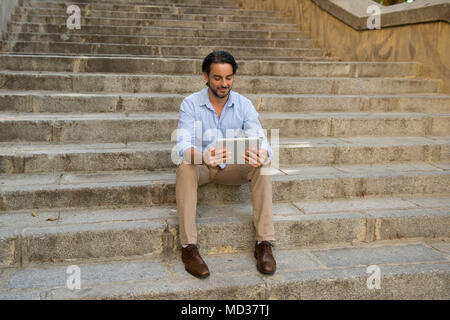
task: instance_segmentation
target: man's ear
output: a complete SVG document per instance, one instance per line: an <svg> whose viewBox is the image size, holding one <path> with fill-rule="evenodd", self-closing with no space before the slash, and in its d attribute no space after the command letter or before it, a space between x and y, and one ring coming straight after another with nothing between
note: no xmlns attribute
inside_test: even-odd
<svg viewBox="0 0 450 320"><path fill-rule="evenodd" d="M206 83L210 82L209 81L209 75L205 72L203 72L204 78Z"/></svg>

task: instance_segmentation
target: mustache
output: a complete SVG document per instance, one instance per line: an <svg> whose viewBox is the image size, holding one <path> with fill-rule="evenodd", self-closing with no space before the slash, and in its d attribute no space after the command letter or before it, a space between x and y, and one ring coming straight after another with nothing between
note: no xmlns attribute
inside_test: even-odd
<svg viewBox="0 0 450 320"><path fill-rule="evenodd" d="M225 87L219 87L216 89L231 89L231 86L227 86ZM209 82L208 82L205 84L207 87L211 87Z"/></svg>

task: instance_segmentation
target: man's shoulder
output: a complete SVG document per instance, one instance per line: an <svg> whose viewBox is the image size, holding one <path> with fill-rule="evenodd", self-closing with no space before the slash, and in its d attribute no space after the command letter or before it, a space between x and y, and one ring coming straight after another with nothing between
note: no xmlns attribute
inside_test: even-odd
<svg viewBox="0 0 450 320"><path fill-rule="evenodd" d="M185 101L194 102L194 103L197 102L201 101L203 98L205 89L203 89L201 90L190 94L184 98Z"/></svg>
<svg viewBox="0 0 450 320"><path fill-rule="evenodd" d="M242 106L247 106L252 105L252 102L250 100L250 99L239 93L234 91L231 91L231 95L232 95L233 102L237 103Z"/></svg>

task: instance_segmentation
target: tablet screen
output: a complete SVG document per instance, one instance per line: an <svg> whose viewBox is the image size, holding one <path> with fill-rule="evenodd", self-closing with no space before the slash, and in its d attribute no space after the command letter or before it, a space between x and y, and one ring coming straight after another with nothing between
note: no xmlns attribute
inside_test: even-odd
<svg viewBox="0 0 450 320"><path fill-rule="evenodd" d="M227 150L231 152L231 160L227 161L227 164L245 164L245 160L242 158L242 154L244 154L247 149L251 149L255 147L257 150L261 148L261 146L263 139L256 137L249 137L245 138L231 138L217 139L216 144L216 149L226 148Z"/></svg>

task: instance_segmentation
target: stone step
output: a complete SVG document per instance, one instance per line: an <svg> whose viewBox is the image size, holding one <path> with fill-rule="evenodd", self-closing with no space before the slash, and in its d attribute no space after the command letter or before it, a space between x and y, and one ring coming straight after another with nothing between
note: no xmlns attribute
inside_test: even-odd
<svg viewBox="0 0 450 320"><path fill-rule="evenodd" d="M30 53L43 52L50 53L83 54L88 53L88 54L141 55L161 57L180 56L196 56L204 58L211 52L215 50L224 50L228 51L237 57L254 55L259 56L282 57L320 57L324 56L324 50L317 48L271 48L259 47L205 46L199 46L195 45L185 46L173 45L169 46L149 45L119 44L63 42L61 39L60 42L28 41L3 41L3 46L2 51L7 52Z"/></svg>
<svg viewBox="0 0 450 320"><path fill-rule="evenodd" d="M24 1L21 7L34 8L52 8L65 9L71 5L75 5L79 6L82 12L93 10L129 11L144 12L157 12L186 13L197 13L223 14L224 12L235 15L244 14L244 15L251 14L256 15L260 14L281 16L280 12L274 11L252 10L247 10L241 9L236 6L230 6L230 5L214 1L209 1L202 3L197 1L193 1L182 3L169 3L166 1L156 1L151 4L122 2L94 2L88 3L80 1Z"/></svg>
<svg viewBox="0 0 450 320"><path fill-rule="evenodd" d="M220 5L236 5L237 7L237 2L234 0L220 0L216 1L212 0L168 0L164 1L158 0L102 0L102 3L115 4L130 4L149 5L147 6L158 4L163 4L169 6L173 6L191 4L200 6L213 4ZM98 3L98 0L74 0L76 1L71 0L42 0L48 2L56 2L69 4L74 3L80 3L89 4ZM35 0L31 0L32 1L37 1ZM41 0L37 0L38 1L43 1Z"/></svg>
<svg viewBox="0 0 450 320"><path fill-rule="evenodd" d="M248 56L235 56L235 60L240 61L267 62L334 62L340 60L336 57L324 56L318 56L314 57L304 56L297 57L279 56L257 56L252 55ZM86 53L81 55L85 57L108 58L127 58L142 59L140 58L149 59L160 59L164 60L167 59L176 60L180 59L199 60L205 58L202 56L166 56L143 55L115 54L96 54ZM44 56L55 55L47 52L34 52L29 54L25 53L7 53L5 54L18 55L42 55ZM73 53L58 53L57 55L62 57L67 56L73 56ZM2 43L0 40L0 51Z"/></svg>
<svg viewBox="0 0 450 320"><path fill-rule="evenodd" d="M164 1L158 0L102 0L101 3L112 4L129 4L150 6L157 5L173 6L184 5L193 5L197 6L212 5L212 4L219 5L237 5L237 2L233 0L220 0L216 1L210 0L168 0ZM94 4L99 2L95 0L25 0L25 4L37 1L44 1L48 3L62 3L68 5L75 3L76 4Z"/></svg>
<svg viewBox="0 0 450 320"><path fill-rule="evenodd" d="M134 4L150 6L154 5L161 4L168 6L172 6L185 5L190 4L198 6L211 5L238 5L235 0L217 0L219 1L211 0L168 0L164 1L158 0L102 0L101 3L114 4ZM38 1L42 1L62 3L70 4L74 3L87 4L94 4L99 2L96 0L36 0ZM35 0L26 0L29 1L37 1Z"/></svg>
<svg viewBox="0 0 450 320"><path fill-rule="evenodd" d="M101 43L137 45L167 45L190 46L194 45L201 46L221 46L225 43L223 38L202 38L198 37L194 38L182 37L162 37L154 36L150 37L142 36L125 36L103 35L87 35L74 34L66 35L56 34L26 33L8 33L8 41L13 45L14 42L34 42L38 41L47 42L60 42L83 43ZM285 40L252 39L234 38L226 39L226 45L232 47L254 47L277 48L312 48L316 46L315 41L308 38Z"/></svg>
<svg viewBox="0 0 450 320"><path fill-rule="evenodd" d="M72 34L92 34L115 35L121 35L130 36L132 35L170 37L199 37L222 38L226 39L231 38L275 39L299 39L309 35L309 33L304 31L264 31L254 30L250 31L241 29L231 30L228 26L222 30L210 25L205 29L157 27L141 27L105 25L101 26L84 26L79 30L68 30L66 24L43 24L17 23L11 22L8 26L8 32L54 33L71 35Z"/></svg>
<svg viewBox="0 0 450 320"><path fill-rule="evenodd" d="M24 113L31 112L54 113L74 113L129 112L133 113L148 112L178 112L185 95L177 94L156 94L150 93L146 94L100 93L74 93L43 91L0 91L0 112L15 112ZM450 113L450 97L446 95L350 95L281 95L259 94L249 94L245 96L250 99L258 112L297 112L301 113L334 112L387 112Z"/></svg>
<svg viewBox="0 0 450 320"><path fill-rule="evenodd" d="M33 71L110 73L159 74L184 74L189 75L201 73L203 59L173 59L130 57L67 56L55 55L42 55L0 54L0 70ZM411 78L421 75L421 64L415 63L364 62L311 61L294 61L290 62L280 61L258 61L238 60L239 67L237 75L281 76L322 77L328 76L333 77L407 77Z"/></svg>
<svg viewBox="0 0 450 320"><path fill-rule="evenodd" d="M0 215L1 227L2 266L24 266L48 262L59 262L70 261L76 263L86 260L103 259L118 257L170 258L179 256L180 249L179 230L176 206L151 206L116 209L73 209L16 211ZM449 238L450 234L450 204L448 196L415 197L408 196L381 198L356 198L316 201L273 203L276 250L300 249L315 246L358 245L390 240ZM220 205L199 205L196 220L199 237L198 244L206 256L211 256L221 253L235 253L250 251L254 246L255 235L251 203Z"/></svg>
<svg viewBox="0 0 450 320"><path fill-rule="evenodd" d="M162 205L175 203L175 168L153 172L145 171L84 172L1 175L0 190L1 199L0 210L5 211L56 208L90 208L102 206L111 206L118 207ZM273 189L273 202L318 200L370 196L393 196L404 195L421 196L450 193L450 177L449 162L445 163L400 163L369 165L349 165L285 167L270 170ZM251 197L249 185L235 186L209 184L198 189L198 204L216 204L248 202Z"/></svg>
<svg viewBox="0 0 450 320"><path fill-rule="evenodd" d="M201 90L205 85L203 77L199 75L148 75L123 74L90 74L43 72L0 71L0 87L4 90L45 90L75 92L109 92L142 93L146 92L188 94ZM240 76L235 79L234 87L235 91L245 94L254 93L301 94L305 93L322 94L377 94L436 93L441 91L442 85L442 79L432 79L380 78L312 77L291 77L269 76L264 77L246 76Z"/></svg>
<svg viewBox="0 0 450 320"><path fill-rule="evenodd" d="M103 113L73 114L1 113L0 118L0 141L7 142L24 142L81 143L120 143L169 141L178 126L179 114L173 113L151 112L153 113ZM450 135L450 114L398 113L366 113L313 113L309 114L293 113L260 113L259 119L263 128L267 129L267 138L278 133L281 138L316 137L391 136L445 136Z"/></svg>
<svg viewBox="0 0 450 320"><path fill-rule="evenodd" d="M270 277L259 274L255 267L256 262L251 251L235 253L209 255L200 248L211 273L210 277L200 281L187 273L179 256L172 259L152 259L148 258L118 259L114 261L84 262L79 264L81 288L73 290L67 288L68 277L75 272L69 268L70 262L60 264L7 269L0 275L0 298L4 300L23 299L27 300L102 299L169 299L190 300L193 296L197 299L229 300L233 299L254 300L299 299L303 300L352 299L358 300L391 299L437 299L448 300L450 296L448 288L450 269L448 239L430 241L392 241L354 246L316 247L291 250L274 249L274 255L277 261L277 273ZM367 266L378 266L380 273L380 289L369 287L371 271ZM171 318L179 318L184 308L193 307L186 301L184 305L166 310L165 314ZM214 318L230 312L231 306L226 307L221 304L214 307ZM273 315L278 313L264 305L267 308L252 309L253 314L260 314L262 319L265 314Z"/></svg>
<svg viewBox="0 0 450 320"><path fill-rule="evenodd" d="M275 19L280 19L285 20L286 18L277 11L248 10L242 9L219 8L199 7L182 7L158 5L145 6L133 5L110 5L102 3L88 4L89 5L77 3L81 10L81 14L85 16L90 16L99 13L100 16L107 15L110 11L113 16L131 15L160 14L183 15L207 15L224 16L247 17ZM16 14L23 13L44 12L48 13L56 11L63 12L66 16L67 4L42 2L38 3L35 2L31 5L16 7Z"/></svg>
<svg viewBox="0 0 450 320"><path fill-rule="evenodd" d="M102 1L100 5L108 6L114 10L120 10L123 8L141 8L157 6L158 7L166 7L181 8L185 7L192 8L231 9L239 9L239 7L235 1L186 1L170 2L158 0L143 3L139 1L134 2L124 1ZM80 1L24 1L22 6L29 7L67 7L71 5L76 5L83 9L87 10L99 7L98 3L94 2Z"/></svg>
<svg viewBox="0 0 450 320"><path fill-rule="evenodd" d="M142 19L108 18L86 17L80 17L81 30L86 26L100 27L103 26L127 26L136 28L145 27L157 27L199 29L208 30L211 26L212 22L208 21L180 20L150 19ZM299 26L293 23L267 22L258 22L248 21L242 22L220 21L214 23L214 29L238 30L253 31L269 31L274 32L295 31L299 30ZM57 16L28 16L17 16L12 20L22 23L64 25L66 24L69 15Z"/></svg>
<svg viewBox="0 0 450 320"><path fill-rule="evenodd" d="M143 12L129 11L117 11L95 10L88 10L90 11L81 12L81 17L96 18L109 18L132 19L138 20L147 19L177 20L196 21L223 22L259 22L282 23L289 23L291 20L287 17L250 15L246 16L242 15L224 14L216 14L180 13ZM68 17L66 9L46 8L36 8L18 7L15 14L11 18L12 21L23 21L22 16L63 16Z"/></svg>
<svg viewBox="0 0 450 320"><path fill-rule="evenodd" d="M220 0L216 1L212 0L168 0L164 1L158 0L103 0L102 3L111 4L130 4L150 6L156 5L173 6L177 7L180 6L186 6L190 5L202 7L203 6L210 6L219 7L223 6L228 7L239 7L238 3L233 0ZM95 0L74 0L76 1L68 0L43 0L49 2L65 3L69 5L73 3L86 4L94 4L99 2Z"/></svg>
<svg viewBox="0 0 450 320"><path fill-rule="evenodd" d="M172 161L172 153L175 145L172 141L167 143L88 144L12 143L0 144L0 174L95 171L136 170L157 170L176 167L176 163ZM272 147L281 166L304 165L377 164L399 162L450 162L450 136L444 137L381 137L325 138L301 138L281 139L278 147L273 144Z"/></svg>

